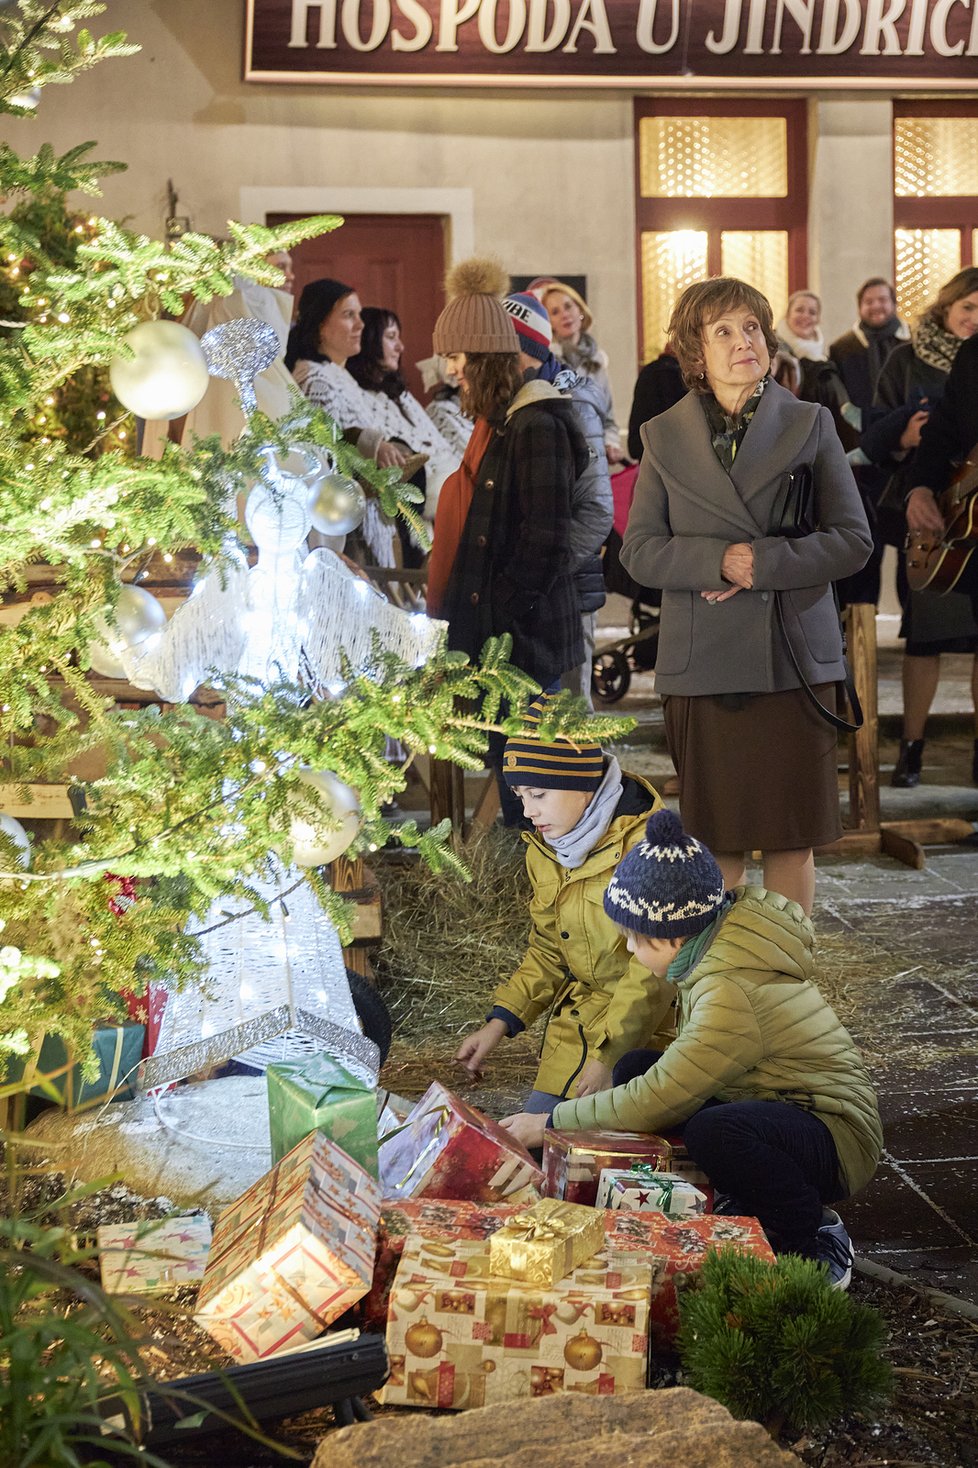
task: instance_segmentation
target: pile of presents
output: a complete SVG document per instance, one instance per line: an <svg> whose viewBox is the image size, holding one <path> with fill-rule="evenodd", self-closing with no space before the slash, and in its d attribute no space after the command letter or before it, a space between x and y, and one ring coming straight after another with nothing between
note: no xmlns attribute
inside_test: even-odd
<svg viewBox="0 0 978 1468"><path fill-rule="evenodd" d="M378 1118L377 1093L350 1077L328 1056L268 1068L268 1085L274 1166L220 1216L208 1241L206 1220L172 1219L141 1242L125 1230L100 1230L103 1276L109 1288L132 1288L132 1275L144 1270L158 1288L201 1274L196 1320L239 1362L257 1361L305 1344L338 1322L386 1334L391 1371L384 1402L457 1409L566 1391L611 1395L645 1386L649 1351L668 1351L678 1327L677 1293L698 1271L709 1248L728 1245L774 1259L757 1220L713 1215L707 1181L695 1174L678 1141L652 1135L548 1131L541 1166L509 1133L436 1082L402 1120L385 1107Z"/></svg>

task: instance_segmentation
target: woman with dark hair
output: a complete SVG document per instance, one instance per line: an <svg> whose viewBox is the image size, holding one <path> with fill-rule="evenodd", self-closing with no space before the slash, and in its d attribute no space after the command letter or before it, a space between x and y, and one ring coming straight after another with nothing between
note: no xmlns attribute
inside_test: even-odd
<svg viewBox="0 0 978 1468"><path fill-rule="evenodd" d="M430 520L434 518L441 487L446 477L458 467L461 455L454 452L419 402L409 391L400 370L403 347L400 322L393 310L366 306L361 312L363 327L359 353L348 361L347 369L363 390L373 414L371 425L383 433L384 439L426 456L422 486L426 493L424 513Z"/></svg>
<svg viewBox="0 0 978 1468"><path fill-rule="evenodd" d="M872 463L888 465L895 471L883 494L882 511L895 517L886 539L902 547L906 534L902 502L912 484L912 458L930 414L941 400L949 373L962 344L978 332L978 266L963 269L944 285L911 332L911 340L895 347L883 366L876 389L875 410L889 409L862 434L860 447ZM899 753L890 784L900 788L913 788L920 782L926 723L940 677L940 661L942 653L978 654L978 625L973 598L959 590L938 596L931 592L911 592L904 582L900 589L905 611L899 634L907 640L902 670L904 714ZM972 693L976 714L975 733L978 737L978 659L976 655L972 671ZM976 738L972 775L978 784L978 742Z"/></svg>
<svg viewBox="0 0 978 1468"><path fill-rule="evenodd" d="M814 848L839 838L837 730L814 704L832 709L836 684L845 677L842 638L831 582L861 568L873 544L854 481L828 410L797 399L768 375L777 344L770 304L756 289L736 279L717 278L688 287L674 309L668 333L690 392L678 404L642 427L644 453L620 558L636 582L663 590L655 688L662 695L668 743L679 775L681 811L686 828L715 851L728 889L744 883L747 853L761 849L765 887L797 902L810 915L814 897ZM809 522L787 535L787 496L799 503L807 483L812 488Z"/></svg>
<svg viewBox="0 0 978 1468"><path fill-rule="evenodd" d="M374 459L382 469L402 465L409 453L384 437L382 431L372 424L371 404L346 364L360 351L363 325L360 301L354 289L336 280L325 278L307 284L300 297L296 321L290 332L285 363L305 396L323 408L365 457Z"/></svg>

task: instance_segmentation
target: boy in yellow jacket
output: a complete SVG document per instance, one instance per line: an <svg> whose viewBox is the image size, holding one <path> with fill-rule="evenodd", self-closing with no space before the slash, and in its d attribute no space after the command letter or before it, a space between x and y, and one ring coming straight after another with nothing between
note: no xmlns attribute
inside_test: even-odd
<svg viewBox="0 0 978 1468"><path fill-rule="evenodd" d="M647 781L621 771L617 759L605 756L599 744L546 743L534 736L547 694L530 703L525 733L506 741L501 772L521 801L534 833L524 832L527 868L533 890L530 904L531 930L526 955L512 976L496 990L486 1024L465 1039L455 1057L475 1076L502 1038L518 1033L549 1012L537 1076L525 1110L547 1114L563 1098L588 1096L609 1086L614 1063L638 1045L667 1044L672 1035L672 989L629 954L625 938L602 907L603 893L618 861L642 838L649 813L662 803Z"/></svg>
<svg viewBox="0 0 978 1468"><path fill-rule="evenodd" d="M722 1211L758 1217L775 1250L822 1259L835 1286L847 1286L853 1262L850 1241L839 1215L826 1205L852 1195L872 1178L882 1149L882 1135L875 1093L856 1046L814 983L814 929L798 903L754 885L727 892L720 869L709 850L685 832L674 813L661 809L649 818L645 838L630 851L616 871L603 901L607 913L625 935L631 953L678 992L678 1037L664 1053L641 1049L618 1063L611 1088L584 1100L566 1100L554 1109L551 1123L560 1130L599 1129L657 1132L682 1126L686 1150L724 1196ZM503 1122L527 1146L541 1146L547 1118L523 1113Z"/></svg>

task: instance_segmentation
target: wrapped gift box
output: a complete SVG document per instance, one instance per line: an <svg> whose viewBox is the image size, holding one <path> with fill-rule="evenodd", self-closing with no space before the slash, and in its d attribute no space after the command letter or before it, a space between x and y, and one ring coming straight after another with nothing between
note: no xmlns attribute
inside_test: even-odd
<svg viewBox="0 0 978 1468"><path fill-rule="evenodd" d="M80 1057L69 1053L61 1037L53 1034L44 1037L39 1050L31 1054L27 1061L11 1057L7 1059L6 1072L0 1084L18 1082L23 1090L73 1110L113 1100L129 1100L136 1095L137 1077L144 1050L146 1031L142 1024L99 1025L93 1030L91 1046L97 1065L97 1074L91 1081L85 1078Z"/></svg>
<svg viewBox="0 0 978 1468"><path fill-rule="evenodd" d="M272 1159L276 1163L313 1130L320 1130L340 1145L345 1152L377 1178L378 1121L376 1092L348 1072L329 1054L321 1052L302 1060L269 1064L266 1074Z"/></svg>
<svg viewBox="0 0 978 1468"><path fill-rule="evenodd" d="M436 1241L487 1239L507 1220L526 1211L523 1204L484 1205L461 1200L408 1199L398 1203L384 1202L381 1208L373 1279L370 1292L362 1302L359 1311L362 1329L385 1333L390 1293L407 1238L413 1232Z"/></svg>
<svg viewBox="0 0 978 1468"><path fill-rule="evenodd" d="M650 1162L666 1170L673 1151L665 1139L656 1135L595 1130L567 1131L548 1129L545 1133L543 1156L544 1183L543 1191L546 1196L582 1204L595 1205L601 1170L615 1168L626 1169L636 1162Z"/></svg>
<svg viewBox="0 0 978 1468"><path fill-rule="evenodd" d="M102 1286L107 1293L159 1293L202 1278L211 1242L211 1225L207 1216L196 1215L187 1217L117 1225L102 1225L97 1228L97 1240Z"/></svg>
<svg viewBox="0 0 978 1468"><path fill-rule="evenodd" d="M414 1234L407 1240L392 1294L387 1336L391 1373L381 1400L431 1408L465 1408L568 1391L607 1395L644 1388L646 1378L652 1261L634 1253L603 1252L549 1289L491 1276L488 1249L483 1242L456 1240L450 1247Z"/></svg>
<svg viewBox="0 0 978 1468"><path fill-rule="evenodd" d="M632 1170L603 1169L600 1175L595 1208L659 1212L672 1219L701 1215L707 1211L707 1195L678 1173L659 1171L647 1165L639 1164Z"/></svg>
<svg viewBox="0 0 978 1468"><path fill-rule="evenodd" d="M490 1238L490 1272L495 1277L514 1279L549 1289L601 1250L606 1242L603 1218L593 1209L553 1199L542 1199L530 1208L508 1220Z"/></svg>
<svg viewBox="0 0 978 1468"><path fill-rule="evenodd" d="M409 1113L402 1131L383 1140L379 1153L380 1179L383 1198L399 1200L412 1197L463 1199L479 1202L534 1201L544 1178L528 1152L507 1131L435 1082Z"/></svg>
<svg viewBox="0 0 978 1468"><path fill-rule="evenodd" d="M198 1301L196 1319L238 1361L255 1361L310 1340L367 1293L372 1279L380 1196L376 1181L330 1139L317 1130L305 1139L219 1217Z"/></svg>
<svg viewBox="0 0 978 1468"><path fill-rule="evenodd" d="M678 1327L678 1294L698 1274L707 1251L730 1246L774 1264L775 1256L758 1221L754 1218L706 1215L680 1220L671 1220L660 1214L614 1210L604 1212L609 1248L646 1253L657 1264L653 1274L651 1342L653 1353L672 1347Z"/></svg>

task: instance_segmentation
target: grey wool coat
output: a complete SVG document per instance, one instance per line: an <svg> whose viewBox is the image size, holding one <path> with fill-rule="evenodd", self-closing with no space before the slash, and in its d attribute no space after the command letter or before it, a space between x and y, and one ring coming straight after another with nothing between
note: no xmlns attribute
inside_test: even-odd
<svg viewBox="0 0 978 1468"><path fill-rule="evenodd" d="M856 486L828 409L799 400L772 381L766 387L728 475L715 453L703 405L694 392L642 427L643 457L621 555L622 563L639 584L663 590L656 683L659 693L687 695L774 692L800 686L777 621L775 592L779 592L788 635L805 678L812 684L839 682L845 675L840 627L830 583L860 570L872 550L871 534ZM795 539L769 532L786 474L803 465L813 466L817 531ZM754 585L715 605L700 596L701 591L725 587L719 569L727 547L749 541L754 551Z"/></svg>

